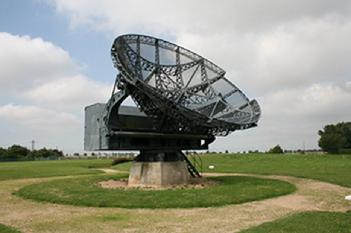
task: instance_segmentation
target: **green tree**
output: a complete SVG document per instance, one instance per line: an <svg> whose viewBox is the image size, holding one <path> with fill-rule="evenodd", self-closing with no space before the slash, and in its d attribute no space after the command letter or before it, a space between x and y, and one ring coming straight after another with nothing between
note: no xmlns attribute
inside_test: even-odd
<svg viewBox="0 0 351 233"><path fill-rule="evenodd" d="M56 149L49 149L43 148L38 150L32 151L30 152L28 156L34 158L56 158L61 157L63 156L63 152Z"/></svg>
<svg viewBox="0 0 351 233"><path fill-rule="evenodd" d="M270 153L284 153L282 147L281 149L280 145L276 145L276 146L272 148L267 152Z"/></svg>
<svg viewBox="0 0 351 233"><path fill-rule="evenodd" d="M29 154L30 150L25 147L18 145L13 145L7 149L7 156L13 158L18 158L25 157Z"/></svg>
<svg viewBox="0 0 351 233"><path fill-rule="evenodd" d="M0 158L3 157L5 157L7 154L7 150L1 147L0 148Z"/></svg>
<svg viewBox="0 0 351 233"><path fill-rule="evenodd" d="M350 149L351 147L351 122L342 122L334 125L333 124L329 125L327 125L322 129L324 130L319 130L318 134L319 134L320 138L318 143L321 148L325 151L329 153L338 153L342 149Z"/></svg>
<svg viewBox="0 0 351 233"><path fill-rule="evenodd" d="M39 158L49 158L53 159L57 158L62 157L64 156L63 152L56 149L47 149L45 148L38 150L31 151L25 147L18 145L14 145L6 149L0 147L0 159L4 161L10 160L10 161L34 159Z"/></svg>

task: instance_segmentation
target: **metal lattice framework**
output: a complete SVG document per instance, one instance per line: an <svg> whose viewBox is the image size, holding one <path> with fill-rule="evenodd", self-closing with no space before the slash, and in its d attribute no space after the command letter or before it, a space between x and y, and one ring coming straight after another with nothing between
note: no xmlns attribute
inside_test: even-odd
<svg viewBox="0 0 351 233"><path fill-rule="evenodd" d="M256 126L260 116L260 108L256 100L250 100L232 83L225 76L225 71L208 60L182 47L160 39L148 36L128 34L120 36L114 41L111 52L113 62L120 72L116 79L116 85L126 90L143 112L152 118L158 119L159 131L164 132L187 133L197 133L217 135L225 135L237 129L245 129Z"/></svg>

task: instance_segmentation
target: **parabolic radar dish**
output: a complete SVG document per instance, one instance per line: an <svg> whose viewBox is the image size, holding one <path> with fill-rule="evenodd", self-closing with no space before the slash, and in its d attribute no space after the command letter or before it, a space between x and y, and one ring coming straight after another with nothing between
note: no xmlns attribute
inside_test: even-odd
<svg viewBox="0 0 351 233"><path fill-rule="evenodd" d="M175 44L153 37L142 35L129 34L116 37L111 50L112 60L120 72L117 80L134 100L142 112L152 118L158 119L160 126L160 131L164 132L221 135L226 135L234 130L250 128L256 126L261 113L260 108L256 100L249 100L242 91L226 78L224 70L208 60L193 52Z"/></svg>
<svg viewBox="0 0 351 233"><path fill-rule="evenodd" d="M144 187L150 185L163 186L190 183L188 172L193 177L201 177L202 162L200 158L190 161L182 151L187 150L206 150L215 139L217 135L226 135L233 131L246 129L256 126L260 116L260 108L256 100L250 100L233 84L225 76L225 71L206 59L184 48L169 42L149 36L129 34L117 37L112 45L111 52L113 63L119 70L111 96L107 103L98 103L90 105L85 108L85 125L84 148L89 151L98 150L140 150L139 154L134 158L129 175L128 185ZM123 106L123 101L130 96L138 106Z"/></svg>

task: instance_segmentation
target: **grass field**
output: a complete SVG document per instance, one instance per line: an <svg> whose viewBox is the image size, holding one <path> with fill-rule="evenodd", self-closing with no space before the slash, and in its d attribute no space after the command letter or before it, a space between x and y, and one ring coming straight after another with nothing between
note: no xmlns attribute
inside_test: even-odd
<svg viewBox="0 0 351 233"><path fill-rule="evenodd" d="M89 196L93 195L102 200L95 206L110 206L109 200L115 199L115 190L97 190L95 185L98 180L111 177L94 168L114 168L120 170L129 171L130 163L123 164L111 167L111 160L82 160L11 162L0 163L0 193L2 197L0 201L0 222L14 226L24 232L30 231L35 232L86 232L91 229L109 231L108 229L130 230L136 227L142 232L169 231L173 232L186 229L193 231L203 231L216 232L218 227L221 232L230 232L240 226L244 229L253 225L245 225L245 222L267 223L246 230L245 233L288 232L333 232L350 233L351 213L343 212L351 209L351 203L344 200L344 196L351 194L351 172L351 155L303 155L299 154L291 155L253 154L238 155L232 154L211 154L202 156L204 172L225 173L245 173L271 175L283 175L308 178L341 185L345 187L326 184L324 188L316 181L284 177L283 179L296 185L300 188L293 194L279 198L267 199L260 202L252 202L244 204L230 205L218 208L185 209L158 209L130 210L126 209L83 207L76 205L92 205ZM29 201L11 194L22 188L27 191L26 195L41 196L43 203ZM23 178L34 178L63 176L74 175L74 178L52 178L46 183L39 183L37 179L19 180ZM220 194L237 196L240 204L240 194L232 190L240 190L241 186L237 186L232 189L222 190ZM134 196L136 205L146 201L144 194L138 193ZM46 198L52 199L57 202L71 205L52 205L44 203ZM196 200L207 199L196 194L183 192ZM0 232L15 232L5 226L0 224ZM76 203L70 203L64 200L67 195L74 198ZM279 204L279 200L289 200L290 196L297 198L291 203L283 202ZM175 192L165 195L177 199L180 195ZM16 211L21 216L28 216L23 219L17 220ZM308 209L296 210L295 204L299 205ZM325 212L308 212L298 213L302 211L311 211L317 209ZM249 192L254 193L252 190L242 194L247 198ZM214 165L215 169L208 169L208 165ZM311 201L307 206L303 205L306 200ZM270 219L264 219L269 211ZM264 209L259 203L266 203ZM161 202L170 202L165 198ZM120 198L120 203L127 199ZM212 197L212 202L219 201ZM26 187L30 182L35 184ZM145 208L159 208L145 206ZM279 205L270 205L277 202ZM35 215L31 214L35 209ZM298 198L305 198L305 201Z"/></svg>
<svg viewBox="0 0 351 233"><path fill-rule="evenodd" d="M98 186L98 182L103 180L116 179L117 175L112 176L99 176L63 179L40 183L27 186L19 190L16 194L22 197L42 201L83 206L108 207L137 208L183 208L204 207L221 206L229 204L235 204L274 197L294 192L295 186L286 182L276 180L237 176L227 177L215 177L210 179L219 184L203 188L179 188L160 190L123 189L105 189ZM120 178L125 176L119 175Z"/></svg>
<svg viewBox="0 0 351 233"><path fill-rule="evenodd" d="M309 233L313 232L324 233L351 233L351 212L346 213L334 212L319 212L307 212L295 214L285 218L279 219L275 221L263 224L259 226L251 228L247 230L242 231L239 233Z"/></svg>
<svg viewBox="0 0 351 233"><path fill-rule="evenodd" d="M5 226L7 225L0 224L0 233L20 233L20 231L18 231L15 229L11 227Z"/></svg>
<svg viewBox="0 0 351 233"><path fill-rule="evenodd" d="M351 155L305 155L299 154L295 155L253 154L248 154L246 155L206 155L202 157L204 171L209 172L232 172L245 173L266 174L285 175L315 179L337 184L342 185L347 187L351 187ZM212 170L208 169L208 165L213 165L216 167Z"/></svg>
<svg viewBox="0 0 351 233"><path fill-rule="evenodd" d="M111 160L105 159L99 160L66 160L44 161L37 161L15 162L0 162L0 180L27 178L49 177L56 176L76 175L101 173L101 171L95 170L91 168L109 167L111 163Z"/></svg>

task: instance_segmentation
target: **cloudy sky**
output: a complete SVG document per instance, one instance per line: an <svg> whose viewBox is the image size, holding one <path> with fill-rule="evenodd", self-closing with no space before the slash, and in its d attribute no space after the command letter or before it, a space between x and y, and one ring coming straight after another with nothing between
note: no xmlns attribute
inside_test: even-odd
<svg viewBox="0 0 351 233"><path fill-rule="evenodd" d="M37 147L58 147L66 152L83 151L83 107L96 102L107 102L117 71L113 68L109 53L112 42L118 34L131 33L147 34L175 42L200 54L227 70L227 77L247 94L249 98L256 98L263 109L259 127L233 133L229 136L217 139L210 149L220 151L239 151L253 149L266 150L279 143L284 149L318 148L318 131L326 124L351 120L351 0L332 1L328 0L224 0L220 1L200 0L151 0L147 1L127 0L34 0L30 1L4 0L0 2L0 146L5 147L16 143L30 147L30 140L35 139Z"/></svg>

